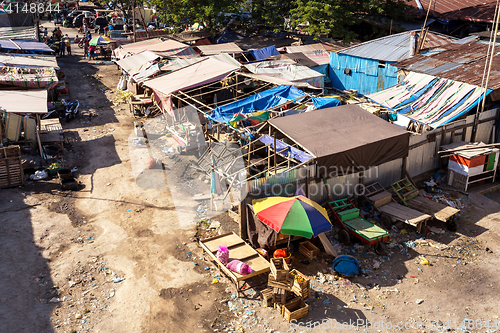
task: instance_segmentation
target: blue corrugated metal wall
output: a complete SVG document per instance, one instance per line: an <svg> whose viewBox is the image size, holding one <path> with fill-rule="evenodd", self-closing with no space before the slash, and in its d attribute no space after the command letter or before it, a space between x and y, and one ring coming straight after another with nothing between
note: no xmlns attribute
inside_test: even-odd
<svg viewBox="0 0 500 333"><path fill-rule="evenodd" d="M364 95L376 92L388 88L397 84L397 68L392 66L387 61L384 68L379 68L379 61L377 60L362 58L353 56L334 53L330 53L330 66L329 70L332 87L343 90L349 89L353 89ZM345 74L345 69L351 69L351 74Z"/></svg>

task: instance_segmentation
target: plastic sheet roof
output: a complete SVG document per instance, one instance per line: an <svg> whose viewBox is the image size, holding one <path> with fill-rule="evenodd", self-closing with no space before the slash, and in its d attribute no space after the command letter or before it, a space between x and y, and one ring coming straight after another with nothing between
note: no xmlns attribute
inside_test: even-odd
<svg viewBox="0 0 500 333"><path fill-rule="evenodd" d="M299 81L304 81L309 83L315 87L324 87L324 75L305 66L295 65L291 59L287 59L287 61L283 60L275 61L265 61L257 63L247 64L245 66L249 71L255 74L264 74L272 76L276 76L292 82Z"/></svg>
<svg viewBox="0 0 500 333"><path fill-rule="evenodd" d="M149 51L144 51L124 58L116 62L122 69L128 72L135 68L136 68L156 59L160 58L158 55L153 52Z"/></svg>
<svg viewBox="0 0 500 333"><path fill-rule="evenodd" d="M12 53L10 54L4 54L0 55L0 66L12 66L35 67L51 67L58 68L57 60L55 56L48 56L40 57L32 56L21 54L16 54Z"/></svg>
<svg viewBox="0 0 500 333"><path fill-rule="evenodd" d="M324 44L320 43L305 45L297 46L290 46L286 48L287 53L297 53L299 52L304 54L308 58L314 62L319 65L329 64L330 60L330 56L329 51L327 51Z"/></svg>
<svg viewBox="0 0 500 333"><path fill-rule="evenodd" d="M48 113L47 104L47 89L42 89L40 90L0 90L0 109L4 109L8 112L19 113Z"/></svg>
<svg viewBox="0 0 500 333"><path fill-rule="evenodd" d="M377 103L416 121L430 126L436 128L446 124L466 113L476 106L478 102L482 100L484 90L479 87L468 84L447 79L439 78L424 74L411 72L400 84L390 88L373 94L367 95L367 97Z"/></svg>
<svg viewBox="0 0 500 333"><path fill-rule="evenodd" d="M123 45L118 48L114 50L115 56L121 60L127 53L135 54L144 51L148 51L155 52L164 57L197 57L198 55L191 47L187 45L174 40L169 39L163 40L160 38L156 39L152 39L134 43Z"/></svg>
<svg viewBox="0 0 500 333"><path fill-rule="evenodd" d="M199 50L202 55L214 55L222 53L242 53L243 51L239 46L234 43L223 43L225 44L203 45L199 45L195 47Z"/></svg>
<svg viewBox="0 0 500 333"><path fill-rule="evenodd" d="M175 92L198 86L216 81L239 69L239 66L228 64L213 58L208 59L165 75L145 81L143 84L166 95L169 95Z"/></svg>
<svg viewBox="0 0 500 333"><path fill-rule="evenodd" d="M0 40L0 49L15 50L32 51L50 53L54 53L54 51L47 45L45 43L29 41L15 40Z"/></svg>

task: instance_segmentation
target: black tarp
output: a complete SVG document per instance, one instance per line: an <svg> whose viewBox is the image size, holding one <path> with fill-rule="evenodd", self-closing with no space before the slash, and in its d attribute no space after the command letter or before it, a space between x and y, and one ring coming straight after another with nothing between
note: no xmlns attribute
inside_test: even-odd
<svg viewBox="0 0 500 333"><path fill-rule="evenodd" d="M357 105L351 104L283 117L269 120L269 123L283 135L297 143L300 147L314 156L318 166L319 176L328 178L363 171L387 162L407 156L409 147L409 139L410 133L364 110Z"/></svg>

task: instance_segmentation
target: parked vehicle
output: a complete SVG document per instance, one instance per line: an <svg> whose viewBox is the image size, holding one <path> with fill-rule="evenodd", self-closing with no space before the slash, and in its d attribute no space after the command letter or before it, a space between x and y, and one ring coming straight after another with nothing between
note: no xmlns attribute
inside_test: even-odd
<svg viewBox="0 0 500 333"><path fill-rule="evenodd" d="M79 105L79 101L77 100L76 100L73 102L65 101L66 108L65 117L66 122L69 122L70 120L75 118L78 112Z"/></svg>
<svg viewBox="0 0 500 333"><path fill-rule="evenodd" d="M108 27L108 20L104 17L97 17L94 22L95 28L95 33L104 33L104 29L107 25Z"/></svg>

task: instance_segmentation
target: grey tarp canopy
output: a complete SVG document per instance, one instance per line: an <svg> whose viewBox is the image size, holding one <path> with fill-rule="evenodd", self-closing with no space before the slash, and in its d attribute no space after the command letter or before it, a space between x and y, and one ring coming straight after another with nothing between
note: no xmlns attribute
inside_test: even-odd
<svg viewBox="0 0 500 333"><path fill-rule="evenodd" d="M308 112L269 120L269 124L285 136L292 140L309 153L315 157L318 166L319 176L328 178L362 171L387 162L407 156L409 148L409 139L410 133L364 110L359 106L352 104Z"/></svg>

